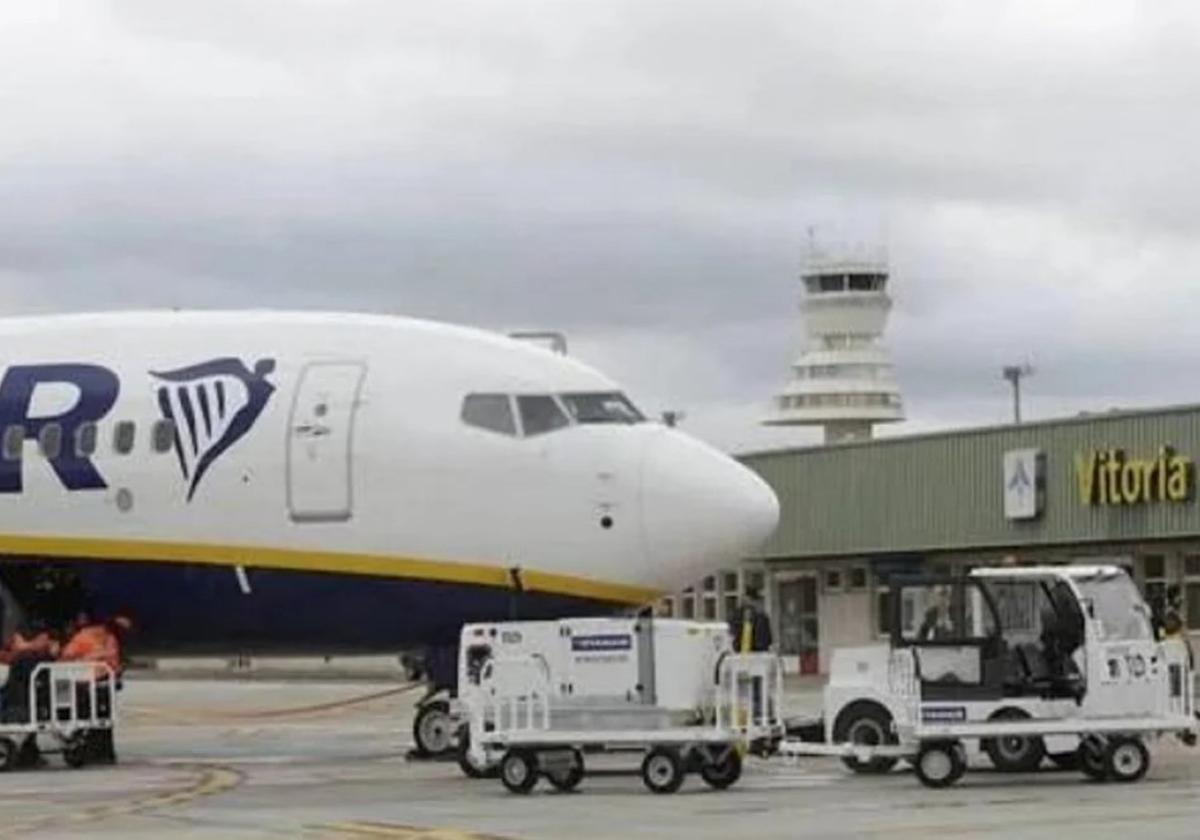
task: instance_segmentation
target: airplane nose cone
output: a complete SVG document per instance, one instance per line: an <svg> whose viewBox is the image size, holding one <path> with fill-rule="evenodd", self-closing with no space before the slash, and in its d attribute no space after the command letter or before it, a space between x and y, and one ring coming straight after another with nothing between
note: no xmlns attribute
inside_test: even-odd
<svg viewBox="0 0 1200 840"><path fill-rule="evenodd" d="M699 441L674 430L665 430L647 448L643 472L643 520L648 558L662 573L663 585L670 587L695 584L703 577L739 561L761 548L774 532L779 522L779 502L773 490L756 474L728 456Z"/></svg>

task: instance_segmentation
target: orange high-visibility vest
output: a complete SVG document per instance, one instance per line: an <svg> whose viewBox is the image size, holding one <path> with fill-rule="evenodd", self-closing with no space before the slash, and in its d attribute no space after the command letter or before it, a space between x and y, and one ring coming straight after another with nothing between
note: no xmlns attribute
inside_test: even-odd
<svg viewBox="0 0 1200 840"><path fill-rule="evenodd" d="M112 670L113 674L118 674L120 667L120 649L118 639L102 624L94 624L83 627L74 634L63 649L60 658L64 661L86 661L102 663Z"/></svg>

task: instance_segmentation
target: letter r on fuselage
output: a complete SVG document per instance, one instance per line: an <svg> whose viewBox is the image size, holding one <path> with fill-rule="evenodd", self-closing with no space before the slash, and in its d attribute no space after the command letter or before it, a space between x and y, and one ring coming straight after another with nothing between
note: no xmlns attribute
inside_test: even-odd
<svg viewBox="0 0 1200 840"><path fill-rule="evenodd" d="M86 423L99 421L106 416L116 403L120 389L119 380L113 372L100 366L84 364L49 364L9 367L0 384L0 435L12 426L23 427L25 440L37 440L46 426L55 422L61 427L63 445L55 457L48 459L55 473L66 489L71 491L105 489L107 484L88 456L80 455L75 444L79 428ZM79 394L73 406L59 414L31 417L35 393L39 385L65 384L78 388ZM0 458L0 493L20 493L23 488L23 459Z"/></svg>

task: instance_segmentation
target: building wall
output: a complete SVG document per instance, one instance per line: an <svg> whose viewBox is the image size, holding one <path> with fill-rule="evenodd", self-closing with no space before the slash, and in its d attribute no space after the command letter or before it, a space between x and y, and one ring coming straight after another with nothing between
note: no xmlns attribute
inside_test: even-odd
<svg viewBox="0 0 1200 840"><path fill-rule="evenodd" d="M775 488L781 503L781 528L753 564L767 568L767 600L781 644L805 648L806 656L790 650L788 660L795 669L826 669L833 649L878 641L880 608L887 596L886 575L897 568L952 573L1007 561L1055 563L1108 561L1128 565L1151 601L1161 603L1168 589L1178 586L1191 631L1200 630L1200 502L1195 491L1194 460L1200 456L1200 406L1151 412L1108 415L1062 421L750 455L742 458ZM1097 451L1123 450L1128 459L1155 459L1164 446L1188 460L1189 494L1183 501L1143 500L1129 504L1085 504L1076 460ZM1045 456L1044 507L1034 520L1009 520L1004 509L1006 452L1039 449ZM793 610L798 579L815 580L816 615L797 616Z"/></svg>

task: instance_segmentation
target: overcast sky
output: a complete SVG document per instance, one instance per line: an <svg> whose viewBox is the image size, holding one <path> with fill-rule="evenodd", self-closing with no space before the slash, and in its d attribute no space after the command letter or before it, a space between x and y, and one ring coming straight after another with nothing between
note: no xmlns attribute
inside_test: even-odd
<svg viewBox="0 0 1200 840"><path fill-rule="evenodd" d="M161 0L21 0L0 7L0 307L14 313L138 306L330 308L394 312L500 328L543 327L567 331L575 353L620 379L648 410L683 409L688 429L735 449L806 440L802 432L767 433L755 426L800 344L797 273L807 226L827 225L885 239L892 257L896 303L888 338L906 394L910 421L895 431L1003 421L1010 410L1001 365L1030 359L1039 370L1028 386L1029 415L1195 401L1200 358L1200 7L1191 2L853 2L525 0L165 2Z"/></svg>

